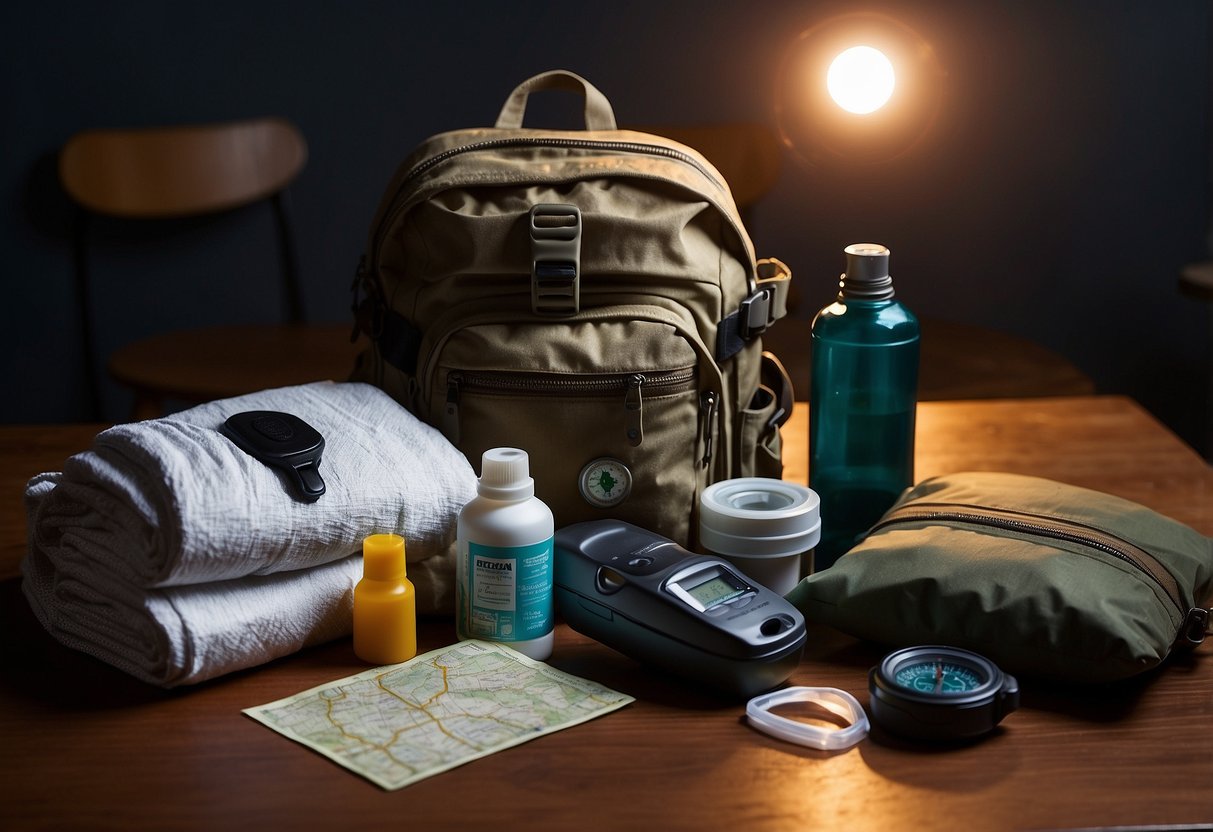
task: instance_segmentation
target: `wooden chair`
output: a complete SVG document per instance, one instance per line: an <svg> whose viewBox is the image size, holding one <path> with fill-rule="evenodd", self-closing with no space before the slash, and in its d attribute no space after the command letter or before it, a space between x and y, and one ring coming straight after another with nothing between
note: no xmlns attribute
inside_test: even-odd
<svg viewBox="0 0 1213 832"><path fill-rule="evenodd" d="M134 418L147 418L162 414L165 399L199 402L314 380L348 377L356 351L349 341L349 325L311 326L304 324L294 240L283 193L306 163L306 143L294 124L278 118L263 118L222 124L118 130L89 130L70 138L59 156L59 178L65 190L78 207L74 249L79 309L94 418L100 418L100 399L88 258L90 220L95 214L119 220L147 221L204 216L268 200L273 210L287 311L285 325L224 326L163 334L120 347L108 358L110 376L135 392Z"/></svg>

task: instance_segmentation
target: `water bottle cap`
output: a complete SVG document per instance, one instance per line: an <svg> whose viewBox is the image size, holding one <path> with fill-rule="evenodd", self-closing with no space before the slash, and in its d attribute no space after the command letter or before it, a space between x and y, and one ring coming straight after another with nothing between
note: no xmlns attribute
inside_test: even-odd
<svg viewBox="0 0 1213 832"><path fill-rule="evenodd" d="M846 270L840 281L840 294L847 298L870 300L882 300L894 297L893 282L888 270L890 252L888 248L880 244L872 243L860 243L847 246L844 250L846 257Z"/></svg>
<svg viewBox="0 0 1213 832"><path fill-rule="evenodd" d="M496 448L485 451L482 457L482 468L478 486L478 493L488 498L502 500L513 500L524 499L534 495L534 480L529 475L529 457L526 451L514 448Z"/></svg>

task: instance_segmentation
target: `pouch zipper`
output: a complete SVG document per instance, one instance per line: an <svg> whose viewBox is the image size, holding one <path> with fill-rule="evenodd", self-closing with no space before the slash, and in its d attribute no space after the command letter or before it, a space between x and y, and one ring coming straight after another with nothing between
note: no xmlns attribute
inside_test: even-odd
<svg viewBox="0 0 1213 832"><path fill-rule="evenodd" d="M1075 521L1017 511L954 503L919 502L892 510L873 526L870 533L898 523L919 522L954 522L1007 530L1084 545L1112 556L1145 574L1164 592L1178 612L1182 623L1177 638L1178 642L1194 646L1203 641L1210 614L1209 610L1199 607L1187 608L1183 602L1177 581L1161 562L1146 550L1107 532Z"/></svg>
<svg viewBox="0 0 1213 832"><path fill-rule="evenodd" d="M536 372L450 371L447 376L442 431L453 444L459 441L459 407L461 395L468 392L484 395L587 396L605 397L622 394L625 416L625 434L630 446L640 446L643 441L643 408L645 395L671 395L697 389L696 367L686 367L673 370L655 372L598 374L591 376L568 376Z"/></svg>

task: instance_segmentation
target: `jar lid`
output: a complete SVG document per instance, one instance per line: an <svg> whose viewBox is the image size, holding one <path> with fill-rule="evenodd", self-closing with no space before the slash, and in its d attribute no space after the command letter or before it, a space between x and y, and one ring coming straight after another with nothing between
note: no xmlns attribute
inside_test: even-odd
<svg viewBox="0 0 1213 832"><path fill-rule="evenodd" d="M820 499L814 491L801 485L771 478L739 478L720 482L708 487L700 497L700 543L712 552L723 555L752 556L778 556L801 553L814 547L821 537Z"/></svg>
<svg viewBox="0 0 1213 832"><path fill-rule="evenodd" d="M524 500L534 495L534 480L529 474L529 456L526 451L515 448L504 447L487 450L482 454L482 469L478 484L478 494L487 498L508 501Z"/></svg>

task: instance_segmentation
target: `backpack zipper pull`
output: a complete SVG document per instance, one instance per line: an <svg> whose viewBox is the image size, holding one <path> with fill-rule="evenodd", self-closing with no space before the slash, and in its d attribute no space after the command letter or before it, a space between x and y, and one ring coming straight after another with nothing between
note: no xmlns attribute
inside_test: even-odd
<svg viewBox="0 0 1213 832"><path fill-rule="evenodd" d="M633 374L628 377L625 398L626 435L632 447L641 445L643 441L643 403L641 389L646 379L643 374Z"/></svg>
<svg viewBox="0 0 1213 832"><path fill-rule="evenodd" d="M459 404L460 386L462 382L462 374L457 372L450 372L447 376L447 392L443 415L441 430L445 437L453 444L458 444L460 436L459 411Z"/></svg>
<svg viewBox="0 0 1213 832"><path fill-rule="evenodd" d="M704 455L700 463L704 468L709 465L712 455L713 436L712 429L717 403L717 394L713 391L706 391L701 398L701 432L704 438Z"/></svg>

